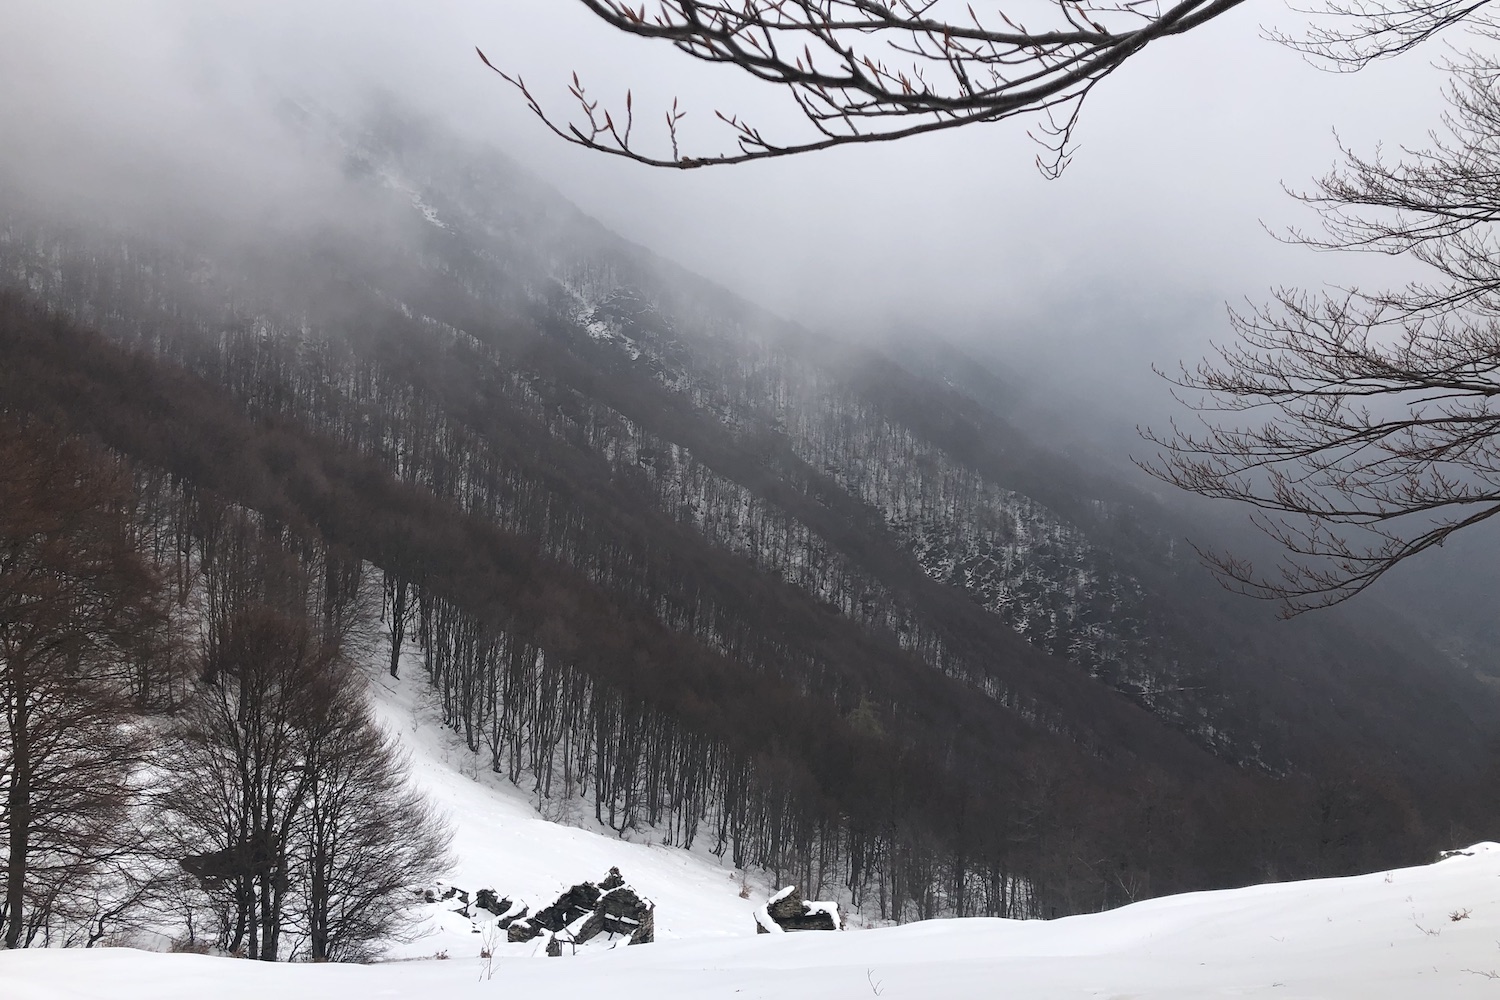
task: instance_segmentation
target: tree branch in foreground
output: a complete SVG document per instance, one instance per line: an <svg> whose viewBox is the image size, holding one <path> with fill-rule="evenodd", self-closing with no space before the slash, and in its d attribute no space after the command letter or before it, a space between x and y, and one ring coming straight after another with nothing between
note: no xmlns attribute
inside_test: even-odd
<svg viewBox="0 0 1500 1000"><path fill-rule="evenodd" d="M1291 234L1291 240L1323 250L1375 252L1410 258L1425 266L1431 278L1380 292L1279 290L1271 303L1231 317L1239 338L1211 359L1168 376L1185 404L1200 414L1198 427L1145 435L1164 450L1143 468L1169 483L1205 496L1239 501L1255 507L1254 521L1285 553L1270 575L1231 555L1205 554L1210 566L1231 589L1283 603L1288 614L1341 602L1365 589L1397 564L1500 512L1500 205L1500 61L1473 55L1453 66L1445 134L1397 162L1346 152L1345 165L1299 198L1321 213L1320 235Z"/></svg>
<svg viewBox="0 0 1500 1000"><path fill-rule="evenodd" d="M568 91L578 108L570 118L555 116L520 75L499 69L479 50L480 59L521 93L528 106L552 132L568 142L652 166L685 169L796 155L856 143L882 142L1033 113L1041 122L1030 134L1043 146L1036 163L1045 175L1056 178L1070 162L1082 103L1097 84L1153 42L1192 31L1239 6L1245 0L1013 0L980 14L973 4L952 0L658 0L633 5L625 0L578 0L603 21L626 34L664 43L701 62L731 66L788 94L805 126L798 135L773 134L730 110L713 112L729 133L728 147L702 154L683 152L680 126L687 114L676 99L661 115L664 141L654 150L641 147L632 92L613 110L592 96L575 71ZM1375 59L1404 52L1451 26L1487 23L1488 0L1328 0L1304 37L1268 33L1331 69L1356 69Z"/></svg>

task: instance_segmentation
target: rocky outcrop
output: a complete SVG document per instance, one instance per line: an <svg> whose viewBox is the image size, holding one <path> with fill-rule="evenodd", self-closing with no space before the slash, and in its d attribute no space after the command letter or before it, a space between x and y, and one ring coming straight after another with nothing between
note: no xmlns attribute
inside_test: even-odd
<svg viewBox="0 0 1500 1000"><path fill-rule="evenodd" d="M796 886L789 886L779 891L763 906L754 911L758 934L810 931L834 931L842 929L842 921L837 902L807 902L802 899Z"/></svg>
<svg viewBox="0 0 1500 1000"><path fill-rule="evenodd" d="M552 904L531 916L515 918L507 927L507 941L513 943L524 942L546 937L546 954L559 957L566 948L573 948L603 935L626 938L629 945L654 942L654 904L641 896L624 880L617 868L612 868L606 878L598 883L586 882L570 887Z"/></svg>
<svg viewBox="0 0 1500 1000"><path fill-rule="evenodd" d="M559 932L576 922L593 914L603 891L598 884L585 882L573 886L560 895L554 903L536 913L526 921L533 929ZM511 930L515 930L517 925L513 924Z"/></svg>

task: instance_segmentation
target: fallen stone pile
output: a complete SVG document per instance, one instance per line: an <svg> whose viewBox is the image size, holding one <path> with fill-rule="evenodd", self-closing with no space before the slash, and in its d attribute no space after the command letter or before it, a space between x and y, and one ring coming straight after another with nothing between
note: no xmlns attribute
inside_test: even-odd
<svg viewBox="0 0 1500 1000"><path fill-rule="evenodd" d="M602 935L625 938L628 945L646 944L654 941L654 904L641 896L626 883L617 868L613 868L600 883L583 882L568 889L551 905L530 915L523 907L518 913L506 912L499 922L511 944L545 938L547 955L556 957ZM509 904L509 900L498 900L494 905Z"/></svg>

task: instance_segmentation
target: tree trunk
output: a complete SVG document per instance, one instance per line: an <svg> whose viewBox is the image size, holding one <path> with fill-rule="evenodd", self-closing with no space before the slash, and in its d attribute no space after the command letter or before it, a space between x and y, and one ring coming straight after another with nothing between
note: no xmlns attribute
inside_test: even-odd
<svg viewBox="0 0 1500 1000"><path fill-rule="evenodd" d="M404 641L408 612L408 583L403 579L393 579L388 582L391 605L391 622L390 627L391 641L390 664L390 675L393 679L398 677L399 660Z"/></svg>
<svg viewBox="0 0 1500 1000"><path fill-rule="evenodd" d="M20 679L21 667L12 662L12 738L13 748L12 773L7 805L9 813L10 832L6 872L7 879L4 917L6 949L21 948L24 926L24 898L31 819L30 796L31 761L30 757L28 705Z"/></svg>

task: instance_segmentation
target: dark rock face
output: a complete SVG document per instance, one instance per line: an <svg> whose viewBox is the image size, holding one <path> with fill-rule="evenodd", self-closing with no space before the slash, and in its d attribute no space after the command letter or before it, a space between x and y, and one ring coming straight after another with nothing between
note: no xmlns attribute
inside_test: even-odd
<svg viewBox="0 0 1500 1000"><path fill-rule="evenodd" d="M837 903L814 902L810 903L803 900L794 885L782 890L763 908L756 913L757 933L774 933L773 928L767 925L767 921L786 932L810 931L836 931L841 929L842 923Z"/></svg>
<svg viewBox="0 0 1500 1000"><path fill-rule="evenodd" d="M512 923L507 929L507 943L520 943L532 940L539 936L543 931L525 919L521 919Z"/></svg>
<svg viewBox="0 0 1500 1000"><path fill-rule="evenodd" d="M640 897L635 891L620 880L619 886L603 893L592 917L579 931L580 935L588 929L591 937L600 932L628 937L630 945L654 942L654 905ZM597 929L590 927L597 922Z"/></svg>
<svg viewBox="0 0 1500 1000"><path fill-rule="evenodd" d="M551 905L537 912L531 919L532 923L548 931L559 932L577 920L593 912L603 892L597 884L586 882L574 886L566 891Z"/></svg>
<svg viewBox="0 0 1500 1000"><path fill-rule="evenodd" d="M547 955L560 956L564 945L577 946L603 934L626 937L630 945L654 942L654 904L640 896L624 880L617 868L612 868L608 876L599 883L585 882L570 888L552 904L528 918L522 912L507 926L507 940L512 943L529 941L548 934Z"/></svg>
<svg viewBox="0 0 1500 1000"><path fill-rule="evenodd" d="M483 910L499 918L498 925L502 930L506 929L516 920L525 916L528 911L523 907L518 907L508 898L502 898L492 889L481 889L473 893L455 886L440 883L430 886L413 888L416 897L430 904L441 902L455 903L451 911L471 919L477 915L474 911Z"/></svg>
<svg viewBox="0 0 1500 1000"><path fill-rule="evenodd" d="M513 907L512 901L507 898L498 898L494 889L479 889L475 897L475 906L492 914L497 917L505 917Z"/></svg>
<svg viewBox="0 0 1500 1000"><path fill-rule="evenodd" d="M453 911L467 918L472 918L469 908L470 896L467 891L450 886L443 894L441 898L445 901L457 899L461 905Z"/></svg>

